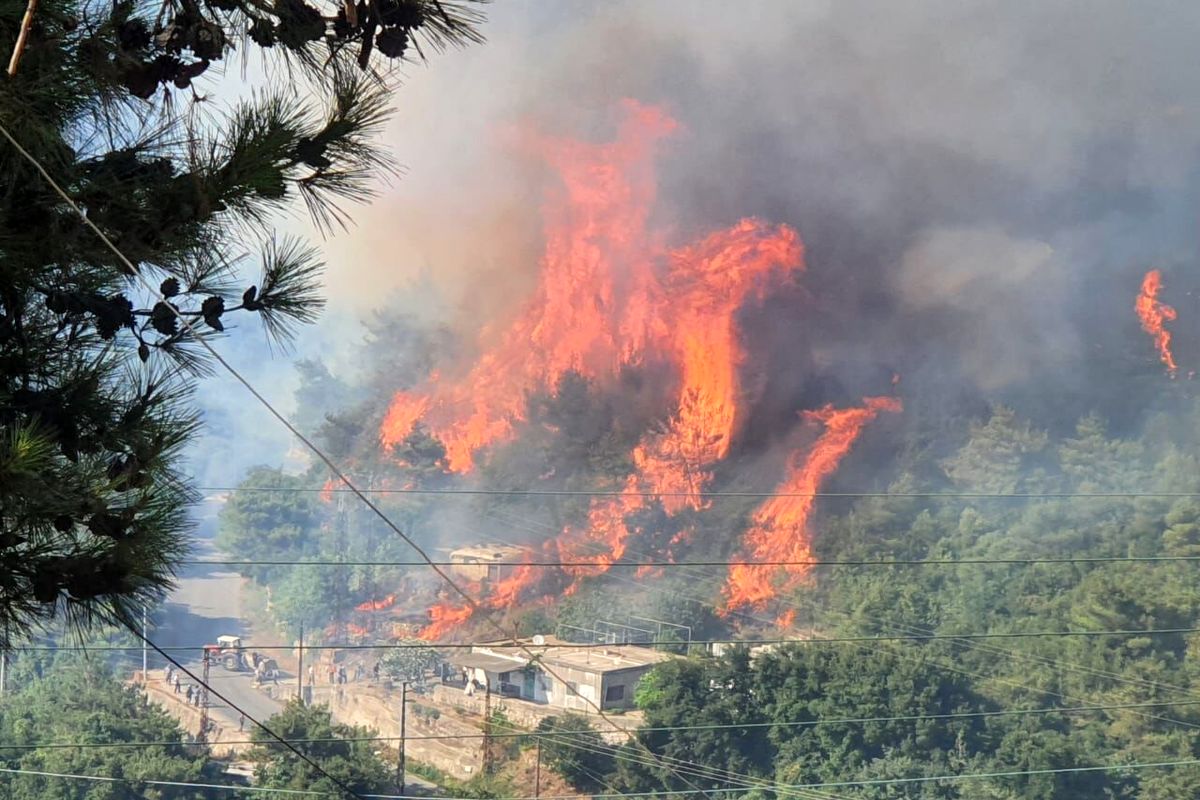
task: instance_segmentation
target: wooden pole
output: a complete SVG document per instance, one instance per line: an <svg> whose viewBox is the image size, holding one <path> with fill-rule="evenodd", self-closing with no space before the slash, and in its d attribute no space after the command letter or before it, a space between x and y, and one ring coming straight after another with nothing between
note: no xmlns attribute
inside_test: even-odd
<svg viewBox="0 0 1200 800"><path fill-rule="evenodd" d="M401 687L400 730L398 751L397 774L398 794L404 795L406 786L406 720L408 681L402 681Z"/></svg>
<svg viewBox="0 0 1200 800"><path fill-rule="evenodd" d="M16 74L20 60L26 47L28 36L32 25L32 21L38 5L38 0L29 0L21 25L17 40L13 50L7 70L8 77L12 77Z"/></svg>
<svg viewBox="0 0 1200 800"><path fill-rule="evenodd" d="M492 733L490 676L485 673L484 734L483 744L484 773L489 775L493 772L492 755Z"/></svg>
<svg viewBox="0 0 1200 800"><path fill-rule="evenodd" d="M541 737L539 736L536 741L535 781L534 790L534 796L535 800L540 799L540 778L541 756Z"/></svg>
<svg viewBox="0 0 1200 800"><path fill-rule="evenodd" d="M302 624L299 627L298 665L297 678L298 687L297 692L297 698L303 705L304 655L304 628Z"/></svg>
<svg viewBox="0 0 1200 800"><path fill-rule="evenodd" d="M146 605L143 603L142 618L142 682L144 687L148 687L149 682L148 677L148 655L147 650L148 614Z"/></svg>
<svg viewBox="0 0 1200 800"><path fill-rule="evenodd" d="M207 742L207 731L209 719L208 703L208 687L210 680L210 653L205 647L202 651L202 677L200 689L200 729L197 741L201 743Z"/></svg>

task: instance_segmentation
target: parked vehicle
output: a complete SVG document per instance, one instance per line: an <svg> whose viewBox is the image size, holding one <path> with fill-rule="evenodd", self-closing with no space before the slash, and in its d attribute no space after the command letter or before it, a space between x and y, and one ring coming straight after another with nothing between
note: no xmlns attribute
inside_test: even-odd
<svg viewBox="0 0 1200 800"><path fill-rule="evenodd" d="M242 671L250 669L248 665L241 638L233 635L222 635L217 637L216 644L206 645L204 649L208 653L210 660L219 663L228 671Z"/></svg>

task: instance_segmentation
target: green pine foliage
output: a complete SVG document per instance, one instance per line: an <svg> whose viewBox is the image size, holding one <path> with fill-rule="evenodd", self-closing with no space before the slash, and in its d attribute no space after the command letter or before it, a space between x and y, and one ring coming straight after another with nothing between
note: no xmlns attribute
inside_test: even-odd
<svg viewBox="0 0 1200 800"><path fill-rule="evenodd" d="M60 659L40 678L28 671L9 675L9 684L0 705L0 743L15 745L76 743L86 746L71 748L43 746L17 750L0 749L0 765L8 769L93 776L121 779L117 783L17 774L0 774L0 795L11 800L39 800L52 797L67 800L197 800L210 795L198 788L151 786L138 782L142 779L187 782L212 782L219 777L219 766L208 761L204 755L184 743L186 737L175 721L155 705L148 705L136 689L124 685L109 670L95 661ZM86 747L90 744L114 744L135 742L167 743L143 747Z"/></svg>
<svg viewBox="0 0 1200 800"><path fill-rule="evenodd" d="M40 4L16 76L0 83L0 119L22 149L0 139L0 575L0 640L18 636L64 612L77 625L128 617L132 608L162 595L187 547L186 506L196 498L178 471L179 456L199 425L190 394L212 363L203 344L217 340L240 319L258 319L271 342L283 345L322 309L320 261L308 243L272 235L270 218L300 199L324 229L350 222L345 204L370 198L373 178L392 169L391 158L374 143L389 114L389 93L371 52L391 60L421 49L478 42L478 14L469 3L405 0L313 7L300 0L279 3L46 0ZM304 68L307 82L250 96L218 118L192 85L213 63L226 60L234 46L281 51L276 68ZM0 1L0 41L15 42L26 3ZM53 189L30 157L64 190L88 221ZM91 225L121 252L116 256Z"/></svg>
<svg viewBox="0 0 1200 800"><path fill-rule="evenodd" d="M384 793L392 789L392 771L375 753L376 743L365 740L378 734L368 729L335 723L325 707L307 707L294 699L279 713L265 721L265 725L278 736L289 741L304 739L318 740L293 745L321 768L322 773L258 728L251 737L257 743L247 756L255 765L255 785L264 788L308 790L340 795L345 787L358 794ZM343 785L338 786L331 777Z"/></svg>

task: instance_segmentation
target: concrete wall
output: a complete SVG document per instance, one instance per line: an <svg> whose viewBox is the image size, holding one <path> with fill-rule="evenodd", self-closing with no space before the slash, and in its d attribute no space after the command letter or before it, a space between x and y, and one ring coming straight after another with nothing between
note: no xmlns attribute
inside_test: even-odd
<svg viewBox="0 0 1200 800"><path fill-rule="evenodd" d="M195 706L188 705L168 687L152 678L149 685L142 688L149 702L159 706L179 722L180 726L192 736L197 736L199 732L201 709ZM211 724L207 740L213 744L211 751L214 756L221 757L238 754L250 749L251 745L238 743L250 739L250 733L221 725L210 715Z"/></svg>
<svg viewBox="0 0 1200 800"><path fill-rule="evenodd" d="M410 703L406 721L407 758L433 766L451 775L465 779L477 773L483 766L482 739L477 738L483 731L471 720L463 718L447 708L439 708L440 716L432 720L420 710L436 706L432 699L409 692ZM400 691L353 684L342 686L318 686L314 688L313 702L327 705L337 722L371 728L384 737L398 737L400 726ZM458 736L465 738L426 740L410 738L422 736ZM391 751L397 748L396 740L384 743Z"/></svg>
<svg viewBox="0 0 1200 800"><path fill-rule="evenodd" d="M533 729L544 719L563 714L565 710L560 706L528 702L523 700L492 696L492 710L501 710L512 724L520 728ZM468 697L460 688L438 684L433 686L429 696L432 702L447 711L474 715L482 719L485 711L486 699L482 691ZM593 709L585 706L577 712L592 717L596 728L608 742L618 744L625 740L625 735L615 730L613 726L626 730L635 730L645 721L642 713L637 711L625 712L609 717L611 724L597 718Z"/></svg>

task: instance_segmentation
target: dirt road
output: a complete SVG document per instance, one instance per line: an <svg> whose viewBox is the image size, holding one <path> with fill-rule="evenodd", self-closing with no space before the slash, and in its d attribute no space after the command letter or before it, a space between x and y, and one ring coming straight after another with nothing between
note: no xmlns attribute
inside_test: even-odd
<svg viewBox="0 0 1200 800"><path fill-rule="evenodd" d="M150 638L164 648L186 648L181 651L168 651L198 677L202 669L202 645L215 642L217 635L244 635L248 633L242 621L240 576L219 565L199 565L188 567L181 575L178 586L156 618ZM214 663L210 668L210 686L253 718L263 721L282 709L283 703L253 686L253 675L248 672L231 672ZM210 695L210 713L237 729L239 713L218 697ZM294 677L285 673L280 678L282 686L269 688L278 698L295 691ZM149 662L152 680L161 680L166 661L152 655ZM210 543L202 541L191 557L197 559L218 558ZM183 675L185 685L189 679ZM247 731L253 726L246 724Z"/></svg>

